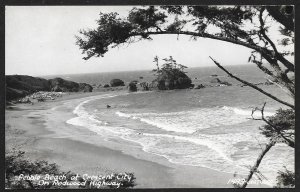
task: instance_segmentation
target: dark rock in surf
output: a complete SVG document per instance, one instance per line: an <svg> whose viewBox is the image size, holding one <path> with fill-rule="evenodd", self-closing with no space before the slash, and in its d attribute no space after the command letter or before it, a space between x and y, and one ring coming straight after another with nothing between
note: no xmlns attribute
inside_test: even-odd
<svg viewBox="0 0 300 192"><path fill-rule="evenodd" d="M204 88L206 87L202 84L198 85L193 89L199 89Z"/></svg>
<svg viewBox="0 0 300 192"><path fill-rule="evenodd" d="M224 81L222 81L218 78L214 78L209 82L212 83L217 83L221 85L219 86L232 86L232 84L228 82Z"/></svg>
<svg viewBox="0 0 300 192"><path fill-rule="evenodd" d="M134 92L138 91L137 90L137 81L133 81L131 82L130 82L128 86L129 90L129 91Z"/></svg>
<svg viewBox="0 0 300 192"><path fill-rule="evenodd" d="M120 79L112 79L110 82L111 87L124 86L125 86L125 83Z"/></svg>
<svg viewBox="0 0 300 192"><path fill-rule="evenodd" d="M221 83L221 80L218 78L214 78L209 82L212 83Z"/></svg>

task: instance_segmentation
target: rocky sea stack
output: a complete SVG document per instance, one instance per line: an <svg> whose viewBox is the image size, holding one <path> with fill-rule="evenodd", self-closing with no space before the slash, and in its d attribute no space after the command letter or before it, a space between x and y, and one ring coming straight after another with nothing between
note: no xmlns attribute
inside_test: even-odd
<svg viewBox="0 0 300 192"><path fill-rule="evenodd" d="M124 86L125 86L125 83L120 79L112 79L110 82L111 87Z"/></svg>
<svg viewBox="0 0 300 192"><path fill-rule="evenodd" d="M137 90L137 81L133 81L129 83L128 87L129 91L134 92L138 91Z"/></svg>
<svg viewBox="0 0 300 192"><path fill-rule="evenodd" d="M173 69L166 71L162 71L162 73L158 75L157 79L155 80L157 84L158 89L161 90L167 90L180 89L184 89L188 88L193 87L192 81L191 80L184 72L179 70L180 69Z"/></svg>
<svg viewBox="0 0 300 192"><path fill-rule="evenodd" d="M159 66L159 62L158 57L155 57L153 62L155 62L157 67L157 68L152 71L155 72L157 77L153 82L159 90L165 90L180 89L184 89L193 87L192 80L188 77L184 71L185 68L187 68L186 66L179 64L175 61L171 55L169 58L162 59L166 62L162 65L162 67Z"/></svg>
<svg viewBox="0 0 300 192"><path fill-rule="evenodd" d="M232 84L228 82L224 81L222 81L218 78L214 78L212 79L211 79L210 83L217 83L222 85L231 86Z"/></svg>

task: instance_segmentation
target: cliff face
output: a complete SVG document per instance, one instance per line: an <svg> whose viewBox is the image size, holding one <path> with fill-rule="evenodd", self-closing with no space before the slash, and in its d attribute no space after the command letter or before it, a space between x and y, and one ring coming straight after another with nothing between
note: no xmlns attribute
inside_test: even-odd
<svg viewBox="0 0 300 192"><path fill-rule="evenodd" d="M7 75L6 78L6 99L9 100L20 98L38 91L44 91L67 92L81 92L79 91L88 92L92 92L93 89L91 85L84 83L77 83L72 81L68 81L61 78L56 78L47 80L42 78L35 77L24 75Z"/></svg>

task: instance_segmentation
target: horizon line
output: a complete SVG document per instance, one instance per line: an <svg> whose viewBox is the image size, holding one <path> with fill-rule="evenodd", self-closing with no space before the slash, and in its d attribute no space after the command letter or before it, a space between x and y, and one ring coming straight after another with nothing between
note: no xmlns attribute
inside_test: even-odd
<svg viewBox="0 0 300 192"><path fill-rule="evenodd" d="M117 73L134 72L143 71L147 71L151 72L152 69L144 69L140 70L133 70L113 71L109 71L95 72L77 73L72 73L52 74L33 75L23 74L5 74L5 76L10 75L24 75L37 77L54 76L58 75L62 76L69 75L76 75L91 74L108 73ZM219 68L215 65L210 65L208 66L200 66L194 67L196 66L190 67L189 66L186 70L192 69L195 68L204 68L215 67ZM229 64L225 66L232 66L247 65L251 65L256 66L250 63L245 63L247 64Z"/></svg>

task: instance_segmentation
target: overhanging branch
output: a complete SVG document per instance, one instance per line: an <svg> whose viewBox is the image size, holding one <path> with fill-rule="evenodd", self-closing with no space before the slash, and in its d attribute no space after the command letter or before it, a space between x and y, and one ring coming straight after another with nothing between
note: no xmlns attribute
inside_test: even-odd
<svg viewBox="0 0 300 192"><path fill-rule="evenodd" d="M147 35L153 35L168 34L172 34L176 35L180 34L193 36L198 37L214 39L232 43L235 44L244 46L248 48L256 50L256 51L266 53L267 49L256 45L255 44L251 44L247 42L245 42L235 39L223 37L218 36L206 33L200 33L188 31L154 31L149 31L151 32L146 32ZM145 33L131 33L130 36L141 36L145 35Z"/></svg>
<svg viewBox="0 0 300 192"><path fill-rule="evenodd" d="M280 128L274 125L269 121L265 118L264 114L264 110L266 103L267 102L264 102L263 107L260 109L256 107L253 111L252 109L252 113L251 115L253 120L262 120L266 123L281 137L286 141L287 145L293 148L295 148L295 142L288 138L282 133ZM254 118L254 116L253 115L256 110L259 110L261 113L262 117L260 118Z"/></svg>
<svg viewBox="0 0 300 192"><path fill-rule="evenodd" d="M280 99L269 93L265 91L253 84L239 78L235 76L228 71L216 61L211 57L209 56L212 61L221 69L231 77L255 89L265 95L280 103L285 105L293 109L295 109L295 106Z"/></svg>
<svg viewBox="0 0 300 192"><path fill-rule="evenodd" d="M262 160L268 151L275 145L276 141L272 139L271 139L267 145L265 147L257 159L254 165L250 170L250 172L248 176L242 186L239 187L242 188L246 188L246 187L248 183L251 179L254 173L257 172L259 166Z"/></svg>
<svg viewBox="0 0 300 192"><path fill-rule="evenodd" d="M266 34L265 32L264 25L265 25L262 16L265 9L265 7L262 7L260 11L259 17L260 25L260 32L267 41L269 42L275 53L275 57L280 61L281 61L284 66L288 68L288 70L294 72L294 65L282 56L282 54L278 52L278 51L275 44L274 43Z"/></svg>

